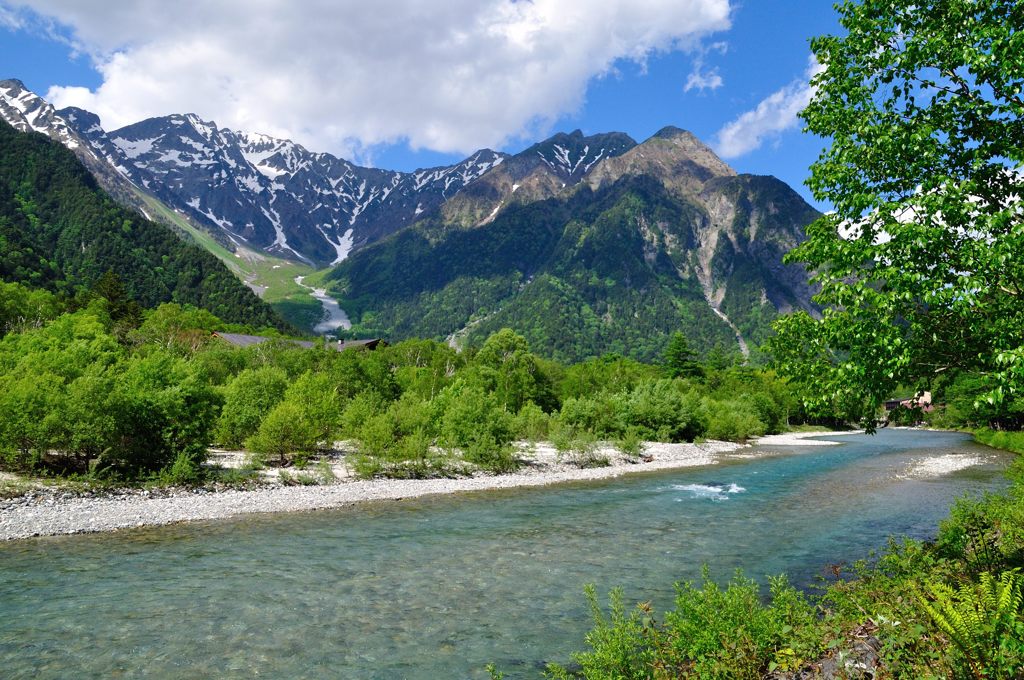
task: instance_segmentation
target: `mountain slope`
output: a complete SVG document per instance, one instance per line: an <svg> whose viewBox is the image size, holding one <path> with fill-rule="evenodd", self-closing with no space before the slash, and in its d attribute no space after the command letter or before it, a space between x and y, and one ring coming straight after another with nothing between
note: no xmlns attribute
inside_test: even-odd
<svg viewBox="0 0 1024 680"><path fill-rule="evenodd" d="M147 307L171 300L203 307L229 322L286 328L285 324L211 254L183 241L165 227L149 221L120 206L99 188L93 176L66 147L41 135L19 132L6 123L0 123L0 278L70 293L93 284L110 269L121 278L129 295Z"/></svg>
<svg viewBox="0 0 1024 680"><path fill-rule="evenodd" d="M340 262L348 252L412 224L420 215L433 211L462 188L502 162L507 155L483 149L455 165L400 172L361 167L327 153L314 153L291 141L221 128L190 113L145 120L108 133L95 115L77 108L56 109L14 79L0 81L0 117L18 129L40 132L65 144L77 154L107 191L119 201L142 212L147 210L138 192L159 200L203 227L229 248L238 245L318 266Z"/></svg>
<svg viewBox="0 0 1024 680"><path fill-rule="evenodd" d="M280 255L325 264L340 262L354 246L373 241L413 222L417 215L437 207L445 198L501 161L503 156L484 149L455 166L401 173L360 167L326 153L313 153L290 141L224 129L190 114L149 119L109 133L109 137L147 188L160 199L212 227L222 230L233 241Z"/></svg>
<svg viewBox="0 0 1024 680"><path fill-rule="evenodd" d="M516 203L511 190L498 194L512 180L532 176L554 177L546 162L533 163L519 178L510 172L521 160L514 156L459 194L428 220L355 253L328 276L343 306L363 328L398 338L415 335L473 341L507 325L524 334L536 349L568 362L611 351L647 360L659 355L672 331L683 330L698 349L745 353L765 340L771 320L781 311L812 308L805 271L781 264L783 254L804 238L803 228L818 215L791 189L774 178L738 175L689 133L669 127L640 145L629 145L593 164L591 172L545 184L551 197ZM506 202L485 219L476 219L492 202ZM482 184L495 189L488 196L477 189Z"/></svg>
<svg viewBox="0 0 1024 680"><path fill-rule="evenodd" d="M445 202L440 211L447 223L464 227L481 225L493 220L500 211L512 205L520 205L553 197L580 182L594 166L606 159L616 157L637 145L627 134L609 133L585 137L580 130L569 134L559 133L505 160L500 166L483 175Z"/></svg>

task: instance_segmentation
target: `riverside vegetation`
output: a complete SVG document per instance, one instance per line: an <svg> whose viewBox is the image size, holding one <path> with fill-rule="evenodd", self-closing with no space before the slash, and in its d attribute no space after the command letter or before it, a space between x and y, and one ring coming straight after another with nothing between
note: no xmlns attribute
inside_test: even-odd
<svg viewBox="0 0 1024 680"><path fill-rule="evenodd" d="M948 406L931 418L943 427L993 425L976 433L980 441L1023 453L1024 325L1020 167L1024 164L1024 52L1021 48L1024 4L1008 0L852 0L835 5L844 35L819 37L810 44L822 71L814 76L811 102L801 115L809 131L829 140L807 183L816 197L834 208L808 228L808 240L787 256L815 270L821 318L801 312L777 320L769 348L781 372L806 389L811 402L872 428L880 405L903 385L912 395L929 389ZM549 669L554 678L789 677L1024 678L1024 466L1018 461L1009 472L1012 485L1005 494L959 501L931 543L893 542L878 559L853 566L852 579L838 578L813 597L795 591L781 578L771 581L771 597L763 603L756 584L739 576L724 589L711 582L679 585L675 609L657 621L646 606L629 612L614 592L609 613L603 612L590 591L596 623L587 639L590 649L575 656L581 670Z"/></svg>
<svg viewBox="0 0 1024 680"><path fill-rule="evenodd" d="M422 477L510 471L519 465L513 441L551 439L567 461L583 466L603 464L592 445L599 440L616 442L626 452L639 456L643 439L675 442L706 438L740 441L808 420L791 388L770 371L737 367L714 369L698 365L682 334L675 337L662 365L644 364L618 356L605 356L567 367L532 354L523 338L506 329L494 334L478 349L460 352L431 340L411 340L371 352L297 347L283 340L238 350L211 336L225 324L207 311L170 302L145 312L124 302L114 280L102 291L70 301L14 283L0 284L0 325L6 333L0 343L0 459L7 470L77 476L94 481L200 482L210 445L249 449L251 465L305 466L313 455L342 439L352 441L355 472L362 476Z"/></svg>
<svg viewBox="0 0 1024 680"><path fill-rule="evenodd" d="M958 501L933 542L893 541L876 559L858 562L847 569L834 565L835 578L809 594L796 590L782 577L769 579L770 595L765 601L758 583L739 574L723 588L706 577L701 584L679 583L674 608L659 619L646 604L628 610L619 592L612 592L607 610L600 605L592 587L587 590L595 625L586 638L588 649L573 656L578 668L571 670L553 664L546 673L549 678L627 679L693 677L725 678L868 677L917 678L1020 678L1024 663L1024 462L1017 461L1008 473L1013 483L1007 493ZM1024 454L1024 435L1000 433L1000 442Z"/></svg>

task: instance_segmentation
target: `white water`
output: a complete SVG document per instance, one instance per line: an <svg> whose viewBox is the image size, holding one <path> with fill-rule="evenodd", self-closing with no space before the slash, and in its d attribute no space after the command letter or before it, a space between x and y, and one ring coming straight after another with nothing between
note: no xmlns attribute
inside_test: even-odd
<svg viewBox="0 0 1024 680"><path fill-rule="evenodd" d="M349 330L352 326L351 322L344 310L340 308L338 302L327 294L326 289L312 287L303 283L304 276L297 276L294 280L299 285L311 291L310 295L320 302L324 311L324 317L312 330L318 334L325 334L333 332L339 328Z"/></svg>

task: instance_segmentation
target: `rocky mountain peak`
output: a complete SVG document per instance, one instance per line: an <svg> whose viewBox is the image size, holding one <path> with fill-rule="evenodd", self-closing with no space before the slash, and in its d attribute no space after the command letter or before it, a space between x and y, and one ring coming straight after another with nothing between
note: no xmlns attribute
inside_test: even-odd
<svg viewBox="0 0 1024 680"><path fill-rule="evenodd" d="M737 173L694 135L688 131L670 126L662 129L645 141L622 154L599 165L585 180L593 190L614 183L624 176L646 175L656 178L672 191L690 195L698 194L706 182L717 177L734 177Z"/></svg>

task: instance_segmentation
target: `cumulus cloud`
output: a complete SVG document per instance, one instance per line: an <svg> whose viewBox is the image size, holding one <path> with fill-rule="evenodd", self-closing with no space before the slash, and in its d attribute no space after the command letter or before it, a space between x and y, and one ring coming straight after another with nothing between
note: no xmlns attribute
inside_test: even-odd
<svg viewBox="0 0 1024 680"><path fill-rule="evenodd" d="M76 105L98 113L109 130L151 116L192 111L223 126L293 138L312 148L342 152L405 140L414 148L466 153L482 146L499 147L511 139L541 133L553 120L582 106L588 82L612 71L617 60L643 61L654 53L676 50L696 52L707 35L730 28L731 0L450 0L428 3L421 0L310 0L298 3L287 0L119 0L5 0L8 6L67 26L76 47L92 56L104 82L96 89L54 86L47 95L58 106Z"/></svg>
<svg viewBox="0 0 1024 680"><path fill-rule="evenodd" d="M720 75L717 68L706 72L694 71L690 74L684 87L684 92L688 92L693 89L697 89L703 92L706 89L715 90L723 85L723 80Z"/></svg>
<svg viewBox="0 0 1024 680"><path fill-rule="evenodd" d="M810 102L815 91L809 81L824 69L812 55L805 74L762 100L755 109L746 112L720 129L717 135L716 149L723 158L735 158L760 148L765 141L776 137L785 131L797 127L799 120L798 115Z"/></svg>

